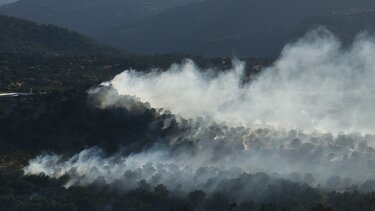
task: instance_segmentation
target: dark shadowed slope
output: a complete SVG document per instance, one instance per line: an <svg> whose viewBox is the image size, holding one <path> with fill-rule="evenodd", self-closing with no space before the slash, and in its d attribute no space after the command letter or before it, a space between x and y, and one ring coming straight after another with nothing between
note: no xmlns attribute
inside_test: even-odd
<svg viewBox="0 0 375 211"><path fill-rule="evenodd" d="M0 8L0 13L19 17L35 21L41 23L53 24L65 27L84 34L92 36L96 34L101 33L114 27L130 21L134 21L157 14L166 9L177 6L189 3L197 0L62 0L21 0L13 4L7 5Z"/></svg>
<svg viewBox="0 0 375 211"><path fill-rule="evenodd" d="M120 47L143 53L155 53L180 52L213 56L234 54L242 56L275 56L286 43L303 34L308 30L319 25L324 25L329 28L340 29L338 32L351 36L359 30L365 28L364 21L371 25L371 20L366 19L369 8L375 8L375 2L366 0L355 1L323 0L314 1L310 0L287 0L283 1L275 0L262 1L258 0L209 0L203 2L172 9L151 18L129 24L124 25L100 37L104 42ZM352 19L359 20L352 23Z"/></svg>
<svg viewBox="0 0 375 211"><path fill-rule="evenodd" d="M83 54L88 55L97 54L116 53L117 51L97 44L89 38L86 37L79 34L56 26L48 25L41 25L16 18L4 16L0 15L0 53L5 54L15 53L30 54L74 54L72 55Z"/></svg>

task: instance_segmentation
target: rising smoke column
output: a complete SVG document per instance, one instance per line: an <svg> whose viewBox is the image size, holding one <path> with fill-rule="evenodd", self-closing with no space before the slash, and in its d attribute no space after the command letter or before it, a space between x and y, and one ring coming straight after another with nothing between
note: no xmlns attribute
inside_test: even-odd
<svg viewBox="0 0 375 211"><path fill-rule="evenodd" d="M234 61L232 69L216 73L212 70L203 70L196 66L193 61L187 60L181 64L175 64L165 71L152 71L148 73L142 73L130 70L120 74L111 81L111 89L100 96L100 106L104 109L116 106L139 112L137 101L150 104L152 108L164 108L177 115L176 120L180 125L185 124L197 125L185 133L168 137L169 145L156 145L143 152L126 155L118 154L106 157L99 149L88 149L68 159L53 155L36 157L25 170L25 174L34 174L43 173L51 177L72 176L67 185L87 185L93 183L115 184L125 190L131 190L142 178L152 185L167 184L169 189L187 192L204 186L206 192L220 190L222 181L240 177L245 173L264 172L273 176L321 187L342 190L354 184L360 185L366 181L375 179L374 167L375 159L374 140L375 113L373 109L375 94L373 82L375 78L375 41L365 34L359 35L350 47L344 47L331 33L324 30L318 30L311 33L295 43L287 45L278 60L253 81L247 84L242 84L245 65L242 61ZM189 144L180 144L181 140ZM164 123L168 128L168 120Z"/></svg>

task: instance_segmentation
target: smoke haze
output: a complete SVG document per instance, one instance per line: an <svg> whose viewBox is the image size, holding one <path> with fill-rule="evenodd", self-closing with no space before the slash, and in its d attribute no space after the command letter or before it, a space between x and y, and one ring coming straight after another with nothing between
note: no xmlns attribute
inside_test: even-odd
<svg viewBox="0 0 375 211"><path fill-rule="evenodd" d="M374 117L375 88L373 84L375 77L375 39L365 34L360 34L351 46L344 46L329 32L323 29L318 29L308 34L303 38L285 47L279 59L271 66L264 69L261 74L247 82L244 63L235 59L231 70L218 71L213 69L202 70L190 60L171 66L167 71L151 70L146 73L128 70L116 76L107 87L91 90L92 95L96 96L101 108L121 107L134 112L140 112L144 109L156 108L161 113L172 113L171 117L163 122L163 128L168 129L172 124L181 129L181 133L172 133L164 140L155 140L155 144L141 152L124 153L121 149L116 155L109 155L96 148L87 149L70 158L56 155L43 155L33 159L25 169L25 174L44 174L56 178L66 175L70 177L68 185L109 184L123 190L135 189L142 179L152 185L163 184L177 193L185 193L198 189L209 192L220 191L228 191L228 182L245 177L249 174L264 172L276 180L281 178L326 189L343 190L356 186L359 190L365 192L375 190L374 181L375 154ZM249 196L252 182L233 192L241 197Z"/></svg>

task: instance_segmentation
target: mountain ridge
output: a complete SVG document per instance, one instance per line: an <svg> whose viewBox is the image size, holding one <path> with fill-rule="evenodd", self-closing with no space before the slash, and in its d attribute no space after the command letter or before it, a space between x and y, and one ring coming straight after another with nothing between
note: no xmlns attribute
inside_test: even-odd
<svg viewBox="0 0 375 211"><path fill-rule="evenodd" d="M0 53L35 54L66 54L77 55L82 54L87 55L113 53L121 53L119 51L94 42L91 38L86 37L77 33L57 26L39 24L29 21L13 17L2 15L0 15L0 39Z"/></svg>
<svg viewBox="0 0 375 211"><path fill-rule="evenodd" d="M199 54L207 56L229 56L235 53L240 56L261 57L277 57L284 45L302 36L308 31L317 26L323 26L338 32L338 36L352 37L366 27L361 22L371 22L362 17L361 21L356 21L357 31L349 33L351 29L336 31L341 26L335 26L334 22L351 26L351 19L359 19L365 10L375 7L375 2L364 0L354 2L348 1L341 1L342 4L338 5L339 0L319 1L311 1L307 0L301 1L292 0L284 1L270 0L265 3L261 3L256 0L251 1L243 0L230 1L226 0L209 0L202 2L168 10L156 16L136 22L125 24L121 27L102 35L98 39L105 43L136 52L148 54L173 52L193 54ZM340 14L347 14L347 16L340 16Z"/></svg>
<svg viewBox="0 0 375 211"><path fill-rule="evenodd" d="M182 5L199 0L135 0L67 0L63 1L57 0L20 0L12 4L3 5L0 9L0 13L34 21L40 23L58 25L78 32L88 36L94 36L97 34L127 22L136 21L146 17L150 17L162 11L171 7Z"/></svg>

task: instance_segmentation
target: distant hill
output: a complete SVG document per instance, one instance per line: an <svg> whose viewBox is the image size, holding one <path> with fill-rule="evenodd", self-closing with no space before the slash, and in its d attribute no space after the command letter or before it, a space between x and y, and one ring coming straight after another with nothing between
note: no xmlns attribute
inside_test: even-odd
<svg viewBox="0 0 375 211"><path fill-rule="evenodd" d="M34 21L41 23L58 25L78 32L87 35L94 36L104 32L112 28L128 22L135 21L157 14L167 9L201 0L19 0L18 2L11 4L5 5L0 8L0 13Z"/></svg>
<svg viewBox="0 0 375 211"><path fill-rule="evenodd" d="M72 29L90 36L95 40L117 48L125 49L135 53L146 54L154 54L177 53L210 56L230 56L235 55L241 57L276 57L285 44L302 36L308 31L319 26L324 26L346 41L350 40L359 32L364 30L371 31L375 23L374 15L375 0L232 0L64 0L19 0L18 2L0 7L0 13L12 15L44 23L51 23Z"/></svg>
<svg viewBox="0 0 375 211"><path fill-rule="evenodd" d="M100 45L91 40L91 39L74 32L56 26L48 25L42 25L12 17L0 15L0 53L5 54L21 53L22 54L54 54L87 55L100 54L115 53L118 51Z"/></svg>
<svg viewBox="0 0 375 211"><path fill-rule="evenodd" d="M232 55L257 57L261 56L270 57L277 56L283 46L288 42L302 35L314 27L322 25L344 37L352 37L356 33L373 25L374 19L366 19L371 17L371 9L375 7L375 1L365 0L352 1L347 0L226 0L208 0L202 2L168 10L151 18L136 22L123 25L99 37L104 42L122 48L141 53L165 53L176 52L214 56L228 56Z"/></svg>

